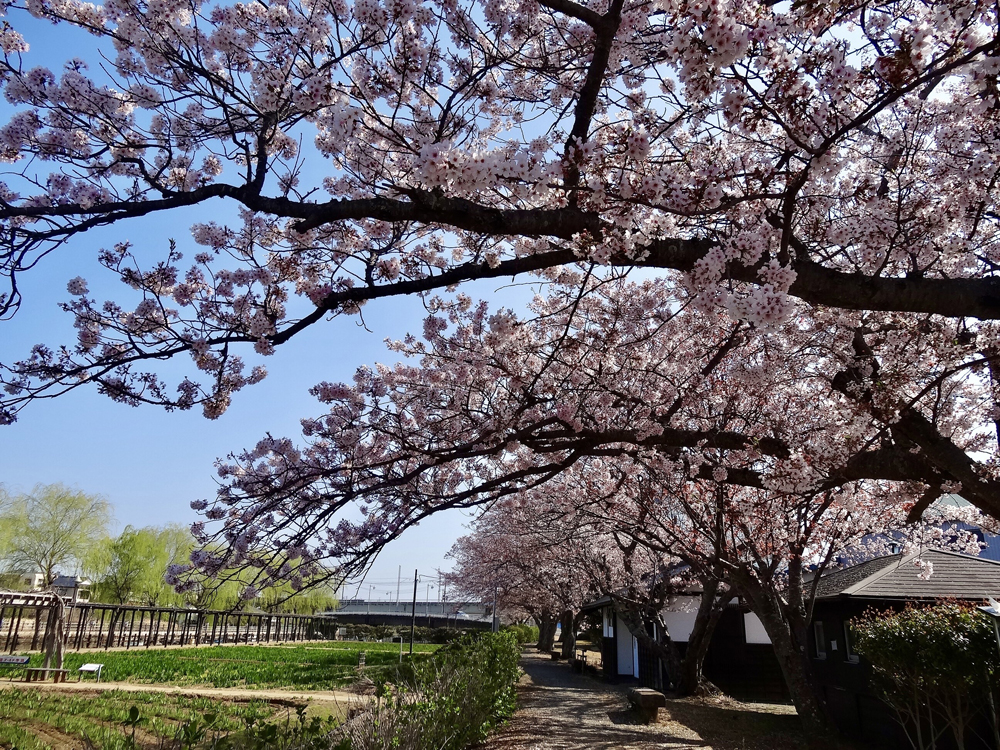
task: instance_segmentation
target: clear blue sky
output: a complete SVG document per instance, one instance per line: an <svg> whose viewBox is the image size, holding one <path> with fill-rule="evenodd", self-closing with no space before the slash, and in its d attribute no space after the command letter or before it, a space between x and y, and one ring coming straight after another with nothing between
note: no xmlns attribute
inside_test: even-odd
<svg viewBox="0 0 1000 750"><path fill-rule="evenodd" d="M263 383L237 394L225 416L216 421L205 420L198 411L168 413L153 407L134 408L115 403L88 388L25 408L16 424L0 428L0 483L10 492L28 491L36 484L62 483L106 497L115 507L116 527L193 522L197 517L188 504L195 499L212 497L215 490L214 459L253 445L265 432L298 438L300 418L320 413L320 406L306 391L318 381L349 381L358 365L396 361L383 344L385 337L399 338L409 331L419 335L424 311L418 299L399 299L366 306L364 318L370 332L358 326L358 318L342 318L315 326L264 360L270 374ZM95 231L78 238L19 279L25 302L14 320L0 323L0 361L9 362L25 357L36 342L52 346L76 342L71 317L58 309L58 303L69 299L65 283L77 275L87 278L92 295L100 300L122 298L123 286L95 262L98 249L130 239L141 257L150 264L165 256L168 238L174 238L188 259L197 251L188 231L191 223L233 214L232 209L219 202L179 213L151 217ZM394 597L399 565L411 588L414 568L428 573L451 566L444 556L471 518L459 511L432 518L387 548L367 578L377 586L371 593L367 584L356 591L379 598ZM94 39L88 35L12 13L9 19L31 44L26 66L45 65L58 73L67 58L79 56L96 65ZM529 298L526 288L500 290L504 280L470 286L466 291L513 307ZM12 111L0 98L0 122ZM420 597L427 595L426 582L421 582ZM40 164L42 175L51 170Z"/></svg>
<svg viewBox="0 0 1000 750"><path fill-rule="evenodd" d="M193 522L197 516L189 507L190 500L212 497L215 487L214 459L252 445L267 432L298 438L300 418L321 413L321 406L306 391L320 380L349 381L358 365L396 361L383 342L386 337L399 338L409 330L419 335L424 309L417 298L404 298L367 305L364 318L371 333L358 326L358 318L345 317L319 324L285 345L265 361L270 375L262 383L237 393L229 410L217 421L206 420L198 410L168 413L155 407L127 407L84 387L60 398L29 405L14 425L0 428L0 481L10 492L28 490L37 483L61 482L106 497L114 504L117 527ZM190 242L186 223L166 216L105 229L46 259L39 269L23 277L25 304L14 320L0 324L0 361L22 358L34 343L58 344L76 341L71 317L57 308L57 302L66 300L65 282L77 275L85 276L98 300L116 293L116 285L94 260L95 251L109 240L127 238L165 246L165 237L175 237L182 250ZM377 582L374 597L395 596L398 565L411 586L414 567L427 572L451 566L443 557L471 518L460 512L448 512L431 519L393 543L378 560L368 579ZM503 281L474 284L468 291L509 304L526 295L526 290L501 289ZM427 592L422 582L420 596Z"/></svg>

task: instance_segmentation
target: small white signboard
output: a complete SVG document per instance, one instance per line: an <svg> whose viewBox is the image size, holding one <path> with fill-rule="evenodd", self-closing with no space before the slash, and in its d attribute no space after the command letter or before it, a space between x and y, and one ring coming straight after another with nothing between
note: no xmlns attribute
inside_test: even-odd
<svg viewBox="0 0 1000 750"><path fill-rule="evenodd" d="M0 655L0 664L26 665L31 657L28 656Z"/></svg>

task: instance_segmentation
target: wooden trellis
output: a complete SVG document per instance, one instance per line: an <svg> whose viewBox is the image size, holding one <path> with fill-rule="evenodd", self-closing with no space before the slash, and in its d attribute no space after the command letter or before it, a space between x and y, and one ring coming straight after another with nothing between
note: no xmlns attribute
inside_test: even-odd
<svg viewBox="0 0 1000 750"><path fill-rule="evenodd" d="M337 627L336 620L328 616L151 607L78 602L66 605L65 616L66 647L72 649L146 648L183 645L261 643L334 639ZM38 594L0 593L0 652L38 651L44 642L48 608L52 602Z"/></svg>

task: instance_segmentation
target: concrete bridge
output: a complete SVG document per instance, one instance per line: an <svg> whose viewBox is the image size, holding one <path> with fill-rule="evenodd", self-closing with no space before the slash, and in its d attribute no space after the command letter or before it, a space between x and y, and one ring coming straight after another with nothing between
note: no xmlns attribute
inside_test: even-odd
<svg viewBox="0 0 1000 750"><path fill-rule="evenodd" d="M490 627L492 620L492 604L479 602L427 601L416 601L416 625L427 627L445 627L475 629L485 629ZM413 601L396 602L358 599L341 600L338 608L327 613L336 618L338 624L358 624L400 626L408 626L411 622Z"/></svg>

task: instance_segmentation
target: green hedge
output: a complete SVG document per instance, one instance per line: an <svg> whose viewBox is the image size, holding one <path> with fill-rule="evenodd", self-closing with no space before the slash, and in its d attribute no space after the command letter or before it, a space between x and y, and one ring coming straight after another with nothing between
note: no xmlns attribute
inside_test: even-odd
<svg viewBox="0 0 1000 750"><path fill-rule="evenodd" d="M912 746L920 750L939 747L941 733L950 731L955 746L963 747L977 715L983 713L989 719L993 736L1000 736L1000 722L997 715L998 696L994 695L1000 670L997 641L991 619L969 603L948 602L932 606L908 606L900 612L869 610L852 622L857 652L871 663L875 685L886 702L895 709Z"/></svg>
<svg viewBox="0 0 1000 750"><path fill-rule="evenodd" d="M504 632L512 632L515 636L520 644L533 643L537 642L539 635L539 627L521 623L516 624L505 625L500 628Z"/></svg>
<svg viewBox="0 0 1000 750"><path fill-rule="evenodd" d="M399 685L385 684L380 687L378 697L370 710L347 723L345 730L351 750L427 750L461 750L485 739L489 732L512 715L516 707L516 686L519 676L520 646L513 632L468 635L439 651L430 659L412 665L411 677Z"/></svg>

